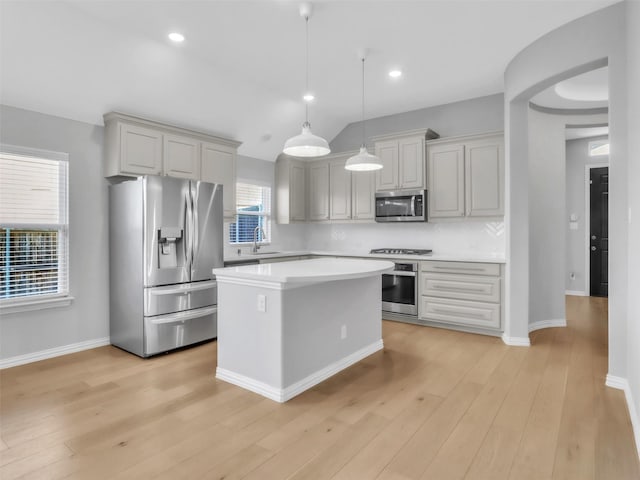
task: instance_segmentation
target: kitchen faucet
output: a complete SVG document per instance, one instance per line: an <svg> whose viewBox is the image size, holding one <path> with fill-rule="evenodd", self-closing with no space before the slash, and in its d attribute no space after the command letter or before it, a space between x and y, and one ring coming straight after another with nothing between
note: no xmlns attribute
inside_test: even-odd
<svg viewBox="0 0 640 480"><path fill-rule="evenodd" d="M260 226L259 225L254 228L253 233L253 244L252 253L257 253L260 247L257 243L257 238L258 232L262 232L262 239L264 240L266 236L264 229Z"/></svg>

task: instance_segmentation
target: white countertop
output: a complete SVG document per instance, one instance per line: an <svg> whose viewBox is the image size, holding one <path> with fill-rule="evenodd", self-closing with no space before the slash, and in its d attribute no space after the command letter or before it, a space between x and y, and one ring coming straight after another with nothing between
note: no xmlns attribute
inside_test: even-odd
<svg viewBox="0 0 640 480"><path fill-rule="evenodd" d="M288 283L316 283L359 278L377 275L393 270L394 266L392 262L375 260L355 259L317 258L319 259L302 260L287 262L239 266L213 269L213 273L218 281L233 280L249 280L283 284ZM284 256L280 254L276 256Z"/></svg>
<svg viewBox="0 0 640 480"><path fill-rule="evenodd" d="M258 261L262 259L309 255L328 256L353 257L379 259L392 259L422 261L449 261L472 262L498 263L503 264L507 262L503 255L489 254L478 254L470 252L460 253L439 253L428 255L409 255L387 254L372 254L364 252L324 251L282 251L284 252L257 254L258 255L249 254L236 256L232 256L225 258L225 262L244 262L253 260Z"/></svg>

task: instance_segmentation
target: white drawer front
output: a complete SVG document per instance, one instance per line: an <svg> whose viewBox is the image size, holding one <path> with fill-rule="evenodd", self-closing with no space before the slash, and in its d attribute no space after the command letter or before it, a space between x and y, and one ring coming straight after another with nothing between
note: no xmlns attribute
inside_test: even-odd
<svg viewBox="0 0 640 480"><path fill-rule="evenodd" d="M425 296L421 296L419 315L421 319L438 321L442 322L481 327L500 328L500 304L475 302L463 300L456 300Z"/></svg>
<svg viewBox="0 0 640 480"><path fill-rule="evenodd" d="M423 261L421 264L421 271L426 272L459 274L500 276L500 265L492 263L460 262L448 261Z"/></svg>
<svg viewBox="0 0 640 480"><path fill-rule="evenodd" d="M422 295L440 297L468 300L473 300L500 303L500 277L489 277L466 275L452 275L429 273L421 273L420 288Z"/></svg>

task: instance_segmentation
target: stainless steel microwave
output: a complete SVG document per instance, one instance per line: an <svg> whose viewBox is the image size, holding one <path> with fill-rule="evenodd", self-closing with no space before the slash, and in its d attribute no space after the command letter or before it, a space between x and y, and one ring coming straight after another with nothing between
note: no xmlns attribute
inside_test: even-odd
<svg viewBox="0 0 640 480"><path fill-rule="evenodd" d="M427 221L427 190L398 190L394 191L377 192L375 195L375 220L378 222L423 222Z"/></svg>

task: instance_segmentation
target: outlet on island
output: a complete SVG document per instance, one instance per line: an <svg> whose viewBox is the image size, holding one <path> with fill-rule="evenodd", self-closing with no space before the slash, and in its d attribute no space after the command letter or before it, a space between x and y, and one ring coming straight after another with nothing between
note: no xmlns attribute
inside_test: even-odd
<svg viewBox="0 0 640 480"><path fill-rule="evenodd" d="M340 336L341 340L343 340L347 338L347 327L346 325L342 325L341 328L341 332Z"/></svg>
<svg viewBox="0 0 640 480"><path fill-rule="evenodd" d="M261 294L260 293L257 297L257 310L260 312L266 312L266 296Z"/></svg>

